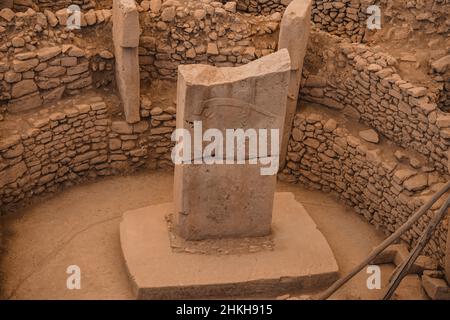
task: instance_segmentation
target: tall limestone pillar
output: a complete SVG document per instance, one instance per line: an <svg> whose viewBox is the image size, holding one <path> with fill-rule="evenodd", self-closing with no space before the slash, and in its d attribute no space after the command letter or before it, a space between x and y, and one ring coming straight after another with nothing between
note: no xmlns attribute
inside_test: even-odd
<svg viewBox="0 0 450 320"><path fill-rule="evenodd" d="M312 0L294 0L288 6L284 14L281 22L278 49L280 50L286 48L290 54L291 62L291 70L290 83L288 92L287 109L280 155L280 168L284 168L292 124L295 114L299 93L302 74L303 63L306 52L310 29L310 23Z"/></svg>
<svg viewBox="0 0 450 320"><path fill-rule="evenodd" d="M113 0L113 38L115 54L116 70L116 82L122 102L127 123L135 123L140 121L140 84L139 61L138 50L140 33L139 16L136 5L135 0Z"/></svg>

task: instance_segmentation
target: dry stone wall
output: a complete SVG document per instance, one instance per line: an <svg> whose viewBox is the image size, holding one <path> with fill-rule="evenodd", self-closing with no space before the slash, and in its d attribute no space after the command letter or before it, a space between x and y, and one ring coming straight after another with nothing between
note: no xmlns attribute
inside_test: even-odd
<svg viewBox="0 0 450 320"><path fill-rule="evenodd" d="M264 14L271 14L275 12L283 12L291 1L292 0L237 0L237 8L239 11L243 11L251 13ZM226 2L228 1L223 1Z"/></svg>
<svg viewBox="0 0 450 320"><path fill-rule="evenodd" d="M352 0L342 0L338 1L330 0L317 0L313 2L312 16L312 20L319 28L332 34L344 37L349 38L354 42L361 42L364 36L366 29L366 22L368 15L365 13L369 3L376 1Z"/></svg>
<svg viewBox="0 0 450 320"><path fill-rule="evenodd" d="M367 16L365 12L368 3L373 1L351 0L342 0L338 1L332 0L314 0L312 4L312 14L311 19L317 27L332 34L350 38L355 42L361 42L365 32ZM275 12L279 12L283 13L287 6L292 1L288 0L237 0L237 10L253 13L263 14L271 14Z"/></svg>
<svg viewBox="0 0 450 320"><path fill-rule="evenodd" d="M47 47L32 51L15 54L12 60L4 61L0 64L0 78L3 78L2 100L8 100L7 111L11 113L16 113L41 106L61 99L64 93L73 95L79 92L79 90L92 87L93 81L90 61L85 51L74 46L52 47ZM105 68L112 70L112 64L107 68L105 62Z"/></svg>
<svg viewBox="0 0 450 320"><path fill-rule="evenodd" d="M387 0L313 0L312 7L312 14L311 18L316 27L331 34L350 39L353 42L359 42L364 41L367 33L370 33L367 28L367 20L369 16L366 9L371 5L377 5L381 8L382 24L382 29L389 25L398 25L394 33L403 34L412 30L418 30L423 31L427 34L437 33L442 34L448 34L450 26L448 15L450 8L450 3L446 0L428 0L424 1L420 0L403 1ZM262 14L270 14L276 12L284 12L286 6L292 1L288 0L237 0L237 9L241 11Z"/></svg>
<svg viewBox="0 0 450 320"><path fill-rule="evenodd" d="M79 6L83 10L87 10L92 9L98 6L98 0L6 0L6 7L13 9L16 11L25 11L30 8L37 10L41 10L48 9L52 11L56 11L65 8L69 7L71 5L75 5ZM109 1L105 0L103 1Z"/></svg>
<svg viewBox="0 0 450 320"><path fill-rule="evenodd" d="M94 0L40 0L34 0L34 2L38 5L40 9L49 9L53 11L54 11L69 7L71 5L77 5L83 10L87 10L92 9L96 7L96 1Z"/></svg>
<svg viewBox="0 0 450 320"><path fill-rule="evenodd" d="M338 110L374 128L380 133L400 146L416 151L427 157L432 165L442 173L448 173L448 154L450 142L450 115L440 110L436 102L438 94L427 88L415 85L402 79L395 68L397 62L392 56L374 51L368 47L360 44L352 44L339 40L334 48L331 44L334 39L323 34L315 34L311 38L325 36L327 42L322 39L323 43L330 44L329 49L324 49L321 63L314 68L309 63L309 72L304 73L304 86L300 95L302 99L324 105L330 108ZM310 51L306 59L315 59L316 51Z"/></svg>
<svg viewBox="0 0 450 320"><path fill-rule="evenodd" d="M230 2L224 5L220 2L207 0L200 2L185 2L170 0L157 7L144 6L140 15L140 25L143 30L140 41L139 51L141 71L141 79L161 78L176 79L178 65L183 64L200 63L218 66L238 66L274 52L277 46L279 25L281 20L281 14L277 13L267 16L256 16L248 14L236 13L236 2Z"/></svg>
<svg viewBox="0 0 450 320"><path fill-rule="evenodd" d="M81 90L108 85L113 82L114 56L110 50L99 47L89 47L82 43L78 46L71 43L78 42L78 36L64 28L66 19L62 12L54 14L52 11L36 12L30 8L26 13L15 12L7 8L0 11L0 102L1 108L0 113L7 111L11 113L15 113L41 106L59 99L64 95L71 95L78 94ZM103 20L98 20L96 12L92 11L94 19L89 20L89 25L96 26L100 25L110 29L107 24L110 18L110 10L98 10ZM91 32L93 28L88 28L82 32ZM88 12L85 16L89 17Z"/></svg>
<svg viewBox="0 0 450 320"><path fill-rule="evenodd" d="M432 168L412 166L408 160L413 164L418 160L408 159L403 150L397 148L391 149L384 145L379 147L366 142L347 130L344 126L338 124L343 122L332 115L305 110L296 115L288 151L287 166L279 176L283 179L326 192L331 192L366 218L369 222L390 234L398 228L428 199L443 185L444 177ZM425 252L443 267L444 257L447 237L448 221L444 221L439 227ZM403 235L403 239L412 246L416 241L428 223L432 214L431 210L428 215L423 218L407 232Z"/></svg>
<svg viewBox="0 0 450 320"><path fill-rule="evenodd" d="M432 75L433 79L437 83L441 85L441 92L439 96L438 103L439 109L445 112L450 112L450 55L445 55L447 56L442 57L431 63L431 70L430 74Z"/></svg>
<svg viewBox="0 0 450 320"><path fill-rule="evenodd" d="M22 37L25 42L23 45L13 46L14 50L17 51L24 47L26 48L36 46L38 41L43 42L45 41L57 43L64 43L74 39L77 33L90 31L88 27L95 26L108 25L111 20L111 10L108 9L92 10L80 13L82 30L79 31L75 30L71 32L65 28L67 24L68 14L68 9L63 9L56 11L47 10L37 11L30 8L24 12L17 12L8 8L0 9L0 32L1 48L0 52L5 53L11 48L13 38L18 37ZM104 32L104 37L108 35L107 28Z"/></svg>
<svg viewBox="0 0 450 320"><path fill-rule="evenodd" d="M398 75L395 58L362 45L355 44L316 32L311 37L300 98L326 106L370 126L397 145L415 151L426 158L428 163L424 164L412 160L406 165L400 156L385 160L381 151L368 148L355 136L338 127L335 120L311 114L298 114L295 120L283 177L328 192L333 192L374 224L390 233L400 226L409 216L439 185L448 172L448 146L450 142L450 117L447 113L450 64L448 56L433 63L431 71L436 80L444 84L440 93L405 81ZM132 125L114 117L102 98L95 98L30 121L30 129L18 135L2 137L0 145L0 204L2 208L40 194L90 178L118 173L144 166L155 168L171 166L171 135L175 127L176 109L172 106L166 109L152 105L150 95L141 97L140 114L143 120ZM176 79L178 65L190 63L201 63L219 66L238 66L274 52L277 44L283 1L241 1L224 3L216 1L189 2L169 0L163 1L141 1L139 7L142 32L139 48L141 79ZM38 12L32 9L17 13L3 8L0 12L0 102L5 109L20 111L23 106L46 104L67 95L87 92L91 88L109 84L113 78L114 55L108 50L74 44L76 33L63 30L67 17L66 10ZM322 29L357 42L364 38L361 22L366 20L359 1L316 1L313 7L313 21ZM110 32L110 9L91 10L82 13L82 25L95 37L97 29ZM447 220L440 227L427 249L427 254L442 264L448 225ZM404 239L412 245L430 218L426 217L405 235ZM434 30L440 20L419 16L418 22ZM238 10L267 14L258 17Z"/></svg>
<svg viewBox="0 0 450 320"><path fill-rule="evenodd" d="M143 96L142 108L150 113L140 122L130 125L124 121L113 118L106 103L100 97L96 97L86 98L80 103L74 103L58 111L37 114L25 120L31 127L19 134L2 136L0 147L0 207L5 208L9 205L28 199L35 195L57 191L59 186L67 186L87 179L130 171L145 165L151 168L163 168L171 164L171 134L175 127L175 108L169 107L164 110L160 107L151 107L151 102Z"/></svg>

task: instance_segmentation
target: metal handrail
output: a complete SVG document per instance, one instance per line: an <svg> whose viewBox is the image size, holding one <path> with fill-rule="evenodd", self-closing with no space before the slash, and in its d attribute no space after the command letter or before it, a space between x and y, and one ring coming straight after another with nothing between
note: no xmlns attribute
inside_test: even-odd
<svg viewBox="0 0 450 320"><path fill-rule="evenodd" d="M443 219L450 205L450 197L448 197L446 201L432 219L427 227L419 239L417 244L407 257L402 263L394 272L385 295L384 294L383 300L389 300L392 296L404 277L408 274L410 269L420 254L432 237L434 231L439 224Z"/></svg>
<svg viewBox="0 0 450 320"><path fill-rule="evenodd" d="M336 281L335 283L322 293L312 299L322 300L326 300L334 293L363 269L364 267L368 265L382 252L390 245L400 238L402 234L408 230L431 208L444 194L450 190L450 180L426 203L398 229L378 246L374 248L370 255L359 264L346 275L342 278Z"/></svg>

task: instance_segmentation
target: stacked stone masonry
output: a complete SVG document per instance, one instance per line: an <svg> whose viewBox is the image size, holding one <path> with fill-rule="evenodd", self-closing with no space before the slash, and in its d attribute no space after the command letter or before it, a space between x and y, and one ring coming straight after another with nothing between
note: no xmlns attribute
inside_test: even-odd
<svg viewBox="0 0 450 320"><path fill-rule="evenodd" d="M143 31L141 36L139 50L141 70L141 79L159 78L176 79L178 65L182 64L201 63L219 66L238 66L274 52L276 49L278 37L278 30L282 15L278 12L268 16L256 16L236 12L236 2L229 2L224 5L218 1L186 2L171 0L165 2L160 6L152 7L148 6L142 7L140 18L140 24Z"/></svg>
<svg viewBox="0 0 450 320"><path fill-rule="evenodd" d="M405 20L405 16L414 21L413 29L418 30L424 30L427 34L434 33L448 34L450 27L448 16L448 10L450 10L450 4L447 0L409 1L389 1L367 0L314 0L312 4L312 20L316 27L331 34L350 39L353 42L360 42L364 40L367 32L367 21L372 12L368 15L368 7L372 5L377 5L381 8L382 26L396 19ZM275 12L283 12L291 0L237 0L237 6L238 10L248 12L262 14L271 14Z"/></svg>
<svg viewBox="0 0 450 320"><path fill-rule="evenodd" d="M113 120L106 103L98 96L82 102L44 116L30 118L25 121L31 125L29 129L20 134L1 138L0 149L0 206L4 206L24 200L38 194L56 191L58 187L80 182L87 178L92 178L125 172L144 165L154 169L171 165L170 157L172 148L171 135L175 127L175 108L169 107L164 110L159 107L152 107L148 101L143 101L143 110L148 110L148 116L142 121L131 126L122 120Z"/></svg>
<svg viewBox="0 0 450 320"><path fill-rule="evenodd" d="M337 124L342 122L331 115L312 112L307 110L297 114L295 119L287 157L287 166L280 175L280 178L296 183L300 183L325 192L331 192L366 218L369 222L388 233L392 233L399 227L428 199L442 186L445 179L439 172L425 166L410 165L406 159L415 165L415 158L405 159L402 149L391 150L384 145L379 147L373 144L368 143L351 133L344 127ZM431 257L442 266L444 265L444 255L447 237L448 221L444 221L439 227L425 251L427 255ZM428 215L423 218L401 238L411 246L415 243L430 220L434 212L430 211ZM438 209L437 205L431 209Z"/></svg>
<svg viewBox="0 0 450 320"><path fill-rule="evenodd" d="M450 71L449 55L431 64L430 73L444 88L439 92L405 81L398 75L397 62L393 57L362 45L329 36L317 30L311 36L300 98L338 111L373 128L398 146L415 151L427 159L427 165L412 167L379 157L379 152L367 149L361 141L333 123L333 119L322 119L316 115L299 114L295 120L284 177L326 191L334 192L376 226L391 232L400 226L448 174L448 147L450 143L449 87ZM100 98L82 102L39 119L29 119L31 129L18 135L0 138L0 206L5 206L90 178L118 173L144 166L155 168L171 166L171 135L175 127L176 109L172 106L167 108L153 107L150 96L142 95L140 113L142 121L131 125L111 114L110 109ZM179 64L201 63L219 66L239 66L276 51L281 17L289 0L194 1L139 1L141 32L139 49L141 80L160 79L176 79ZM77 31L70 32L65 29L67 10L56 6L66 1L53 2L55 6L45 6L46 1L35 1L42 11L24 4L17 13L7 8L0 11L0 114L5 111L20 111L22 106L44 106L65 96L87 92L90 88L108 85L114 80L114 57L111 43L100 48L91 48L75 44ZM317 28L360 43L364 38L366 16L364 6L358 1L317 1L313 3L312 19ZM89 1L69 1L84 6L81 18L84 36L95 37L97 32L111 34L111 10L90 7ZM448 226L447 220L440 226L426 252L442 265ZM448 24L419 15L418 23L443 33L448 32ZM403 237L411 246L430 217L426 217ZM328 48L321 48L317 39L322 39ZM441 1L434 1L436 5L448 5ZM319 68L314 62L320 57Z"/></svg>
<svg viewBox="0 0 450 320"><path fill-rule="evenodd" d="M18 37L22 37L24 42L23 45L17 45L12 47L17 51L21 48L31 48L37 44L38 40L59 43L67 42L74 39L75 35L66 28L69 15L69 10L65 8L55 11L45 9L40 11L30 8L24 12L17 11L7 8L0 9L0 37L2 45L0 52L7 52L11 47L13 38ZM111 9L101 9L97 10L91 9L84 12L80 12L80 22L81 30L71 30L74 32L84 32L90 29L86 27L98 27L102 25L108 25L111 20ZM107 35L107 29L104 34Z"/></svg>
<svg viewBox="0 0 450 320"><path fill-rule="evenodd" d="M36 40L60 43L72 40L75 36L66 29L69 12L66 8L55 11L45 9L40 12L30 8L24 12L16 12L8 8L4 8L0 10L0 38L2 44L0 52L6 52L13 45L8 43L15 37L22 37L25 42L23 45L13 46L13 48L26 48L37 44ZM80 26L85 29L80 31L86 31L86 27L96 26L108 24L111 20L111 10L107 9L101 9L97 10L91 9L92 10L80 13ZM79 32L77 29L72 31Z"/></svg>
<svg viewBox="0 0 450 320"><path fill-rule="evenodd" d="M72 5L77 5L83 10L88 10L97 7L102 0L3 0L0 4L0 8L8 8L13 9L16 11L25 11L31 8L35 10L39 10L48 9L54 11L66 8Z"/></svg>
<svg viewBox="0 0 450 320"><path fill-rule="evenodd" d="M398 74L396 68L397 61L390 55L378 52L362 44L351 44L345 41L338 40L336 46L332 47L333 38L322 33L315 33L316 37L324 36L329 40L330 46L329 51L325 50L323 66L318 70L304 73L303 88L301 92L301 99L321 104L333 109L340 110L344 113L372 127L399 146L417 151L428 158L433 167L443 173L448 173L450 134L450 115L438 108L438 103L439 92L433 92L427 88L415 85L402 79ZM315 52L309 52L310 58ZM332 73L333 77L328 76Z"/></svg>
<svg viewBox="0 0 450 320"><path fill-rule="evenodd" d="M0 48L0 104L2 108L1 112L17 113L26 109L32 109L60 99L64 95L72 95L77 94L82 90L109 85L113 82L114 56L110 49L89 48L79 47L71 43L74 35L63 28L68 16L50 11L36 12L31 9L24 13L19 12L15 13L7 8L0 11L0 37L2 44ZM103 26L110 20L110 10L92 11L94 19L85 21L86 25L93 25L99 22ZM102 20L97 17L97 12L101 16ZM89 12L83 16L90 17Z"/></svg>
<svg viewBox="0 0 450 320"><path fill-rule="evenodd" d="M330 0L314 0L312 10L312 20L317 27L332 34L349 38L356 42L361 42L364 36L366 29L366 21L368 16L366 10L369 3L375 1L347 0L338 1ZM291 1L289 0L275 0L271 1L265 0L237 0L237 6L238 10L254 13L265 14L271 14L275 12L283 12Z"/></svg>
<svg viewBox="0 0 450 320"><path fill-rule="evenodd" d="M44 9L49 9L54 11L69 7L71 5L75 5L79 6L81 10L87 10L92 9L96 7L96 0L42 0L34 0L35 4L39 6L39 8ZM30 1L28 0L28 2L32 2Z"/></svg>

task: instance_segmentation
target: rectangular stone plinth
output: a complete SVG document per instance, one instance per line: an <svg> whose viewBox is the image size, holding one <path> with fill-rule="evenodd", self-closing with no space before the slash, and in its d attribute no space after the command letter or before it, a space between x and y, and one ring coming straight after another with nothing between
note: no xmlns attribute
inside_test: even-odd
<svg viewBox="0 0 450 320"><path fill-rule="evenodd" d="M122 251L135 294L138 299L193 299L213 297L221 298L248 295L262 295L272 297L286 293L301 292L305 293L322 289L334 282L338 276L338 267L333 254L326 240L301 204L297 202L292 193L277 193L275 196L273 214L273 250L266 250L241 254L209 254L178 252L171 248L167 223L165 217L174 213L173 203L169 203L147 207L125 213L120 226L120 236Z"/></svg>
<svg viewBox="0 0 450 320"><path fill-rule="evenodd" d="M270 129L278 129L280 137L285 119L287 93L290 74L290 61L287 49L278 52L237 68L219 68L206 65L184 65L179 67L177 107L177 129L186 129L192 138L197 134L194 123L201 122L203 133L209 129L218 129L225 138L227 129L259 130L266 129L271 136ZM266 235L270 232L270 224L275 184L276 169L270 177L261 174L261 161L269 156L278 157L279 147L273 154L268 147L268 153L263 157L247 154L245 160L257 158L256 164L220 164L216 165L200 164L176 164L175 169L174 196L175 208L175 228L180 235L190 240L199 240L212 237L246 237ZM198 160L194 150L190 156L189 161ZM226 159L234 159L234 156L226 155ZM223 141L225 145L230 141Z"/></svg>

